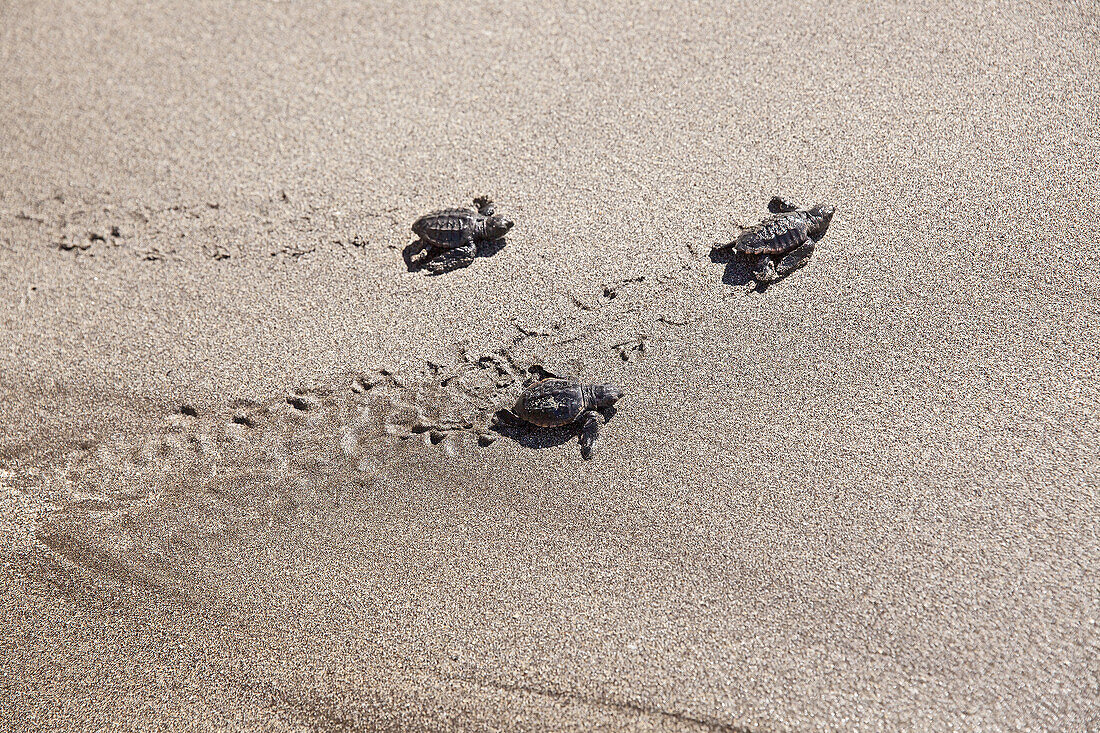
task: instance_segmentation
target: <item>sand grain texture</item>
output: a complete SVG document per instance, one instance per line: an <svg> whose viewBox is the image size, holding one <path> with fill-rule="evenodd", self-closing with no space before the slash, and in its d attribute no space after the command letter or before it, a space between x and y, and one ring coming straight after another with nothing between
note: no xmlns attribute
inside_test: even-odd
<svg viewBox="0 0 1100 733"><path fill-rule="evenodd" d="M219 3L15 3L0 9L0 523L1 717L16 729L451 730L1095 730L1100 723L1098 633L1100 550L1099 258L1100 20L1089 4L655 3L651 4ZM517 389L517 370L534 363L624 385L627 394L587 463L568 430L477 445L476 428ZM707 254L776 194L838 206L831 228L807 267L759 293L738 264ZM416 215L490 193L517 223L503 250L442 278L407 272L400 257ZM419 409L454 430L410 434Z"/></svg>

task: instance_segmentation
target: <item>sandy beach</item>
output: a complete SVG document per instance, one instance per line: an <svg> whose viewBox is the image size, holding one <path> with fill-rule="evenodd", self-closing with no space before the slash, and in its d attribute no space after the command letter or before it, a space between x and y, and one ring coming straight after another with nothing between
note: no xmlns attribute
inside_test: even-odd
<svg viewBox="0 0 1100 733"><path fill-rule="evenodd" d="M717 730L1097 730L1100 725L1100 168L1100 14L1086 3L538 3L96 3L7 3L0 11L0 609L0 725L16 730ZM495 409L512 404L531 366L625 389L590 461L581 458L575 429L508 432L478 441ZM809 264L778 283L758 289L739 260L712 249L764 215L772 194L838 209ZM503 247L443 276L408 270L403 255L418 215L490 195L516 224Z"/></svg>

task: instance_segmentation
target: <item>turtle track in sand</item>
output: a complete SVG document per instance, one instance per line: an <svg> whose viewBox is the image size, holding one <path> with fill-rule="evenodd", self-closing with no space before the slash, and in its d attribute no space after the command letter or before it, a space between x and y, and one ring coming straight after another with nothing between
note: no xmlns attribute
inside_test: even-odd
<svg viewBox="0 0 1100 733"><path fill-rule="evenodd" d="M368 246L392 239L401 226L392 207L355 207L354 215L330 206L313 203L301 195L280 190L269 196L257 195L229 201L166 202L155 198L131 199L92 189L85 188L36 199L21 199L18 204L0 205L0 227L14 239L57 250L72 257L102 257L121 252L152 263L176 260L205 260L218 263L259 258L291 262L337 256L359 257Z"/></svg>
<svg viewBox="0 0 1100 733"><path fill-rule="evenodd" d="M212 547L235 545L276 528L289 531L329 520L345 506L367 497L395 463L442 461L491 446L498 436L487 429L493 413L508 402L531 373L505 350L474 354L459 349L453 364L425 362L422 371L407 375L384 369L352 375L330 387L301 389L263 401L235 400L209 405L188 402L163 415L160 429L136 438L122 435L83 442L50 466L13 465L11 473L34 485L36 495L50 497L50 507L38 521L37 539L52 552L114 583L172 593L175 583L170 567L204 558Z"/></svg>
<svg viewBox="0 0 1100 733"><path fill-rule="evenodd" d="M552 371L585 373L605 355L627 370L668 332L688 325L648 311L649 300L668 298L667 286L684 281L675 274L661 278L634 277L598 288L594 303L542 329L516 324L517 335L507 345L477 353L463 346L450 347L449 355L400 372L390 367L346 375L327 384L299 389L260 400L188 401L164 410L157 429L143 434L120 434L82 442L45 467L29 455L25 466L11 466L30 494L49 497L50 506L38 518L36 535L42 549L75 565L112 584L174 595L184 590L174 568L208 562L224 548L259 547L270 532L291 533L327 523L358 501L367 500L410 462L428 465L455 460L492 447L501 433L489 429L494 412L513 404L525 380L544 375L542 355L548 355ZM518 442L526 448L560 444L567 429L553 429ZM228 555L214 563L233 564Z"/></svg>
<svg viewBox="0 0 1100 733"><path fill-rule="evenodd" d="M73 447L57 461L12 467L29 496L48 497L49 506L38 517L36 537L49 551L101 577L167 591L178 584L169 570L184 558L200 559L217 547L241 546L274 532L308 531L374 491L408 464L456 460L492 446L498 434L488 429L493 412L512 405L521 385L548 354L552 371L623 381L624 372L676 340L679 332L722 312L719 304L706 314L694 310L704 290L717 302L748 293L728 290L714 276L713 268L689 246L687 256L656 264L596 286L586 294L564 294L573 303L549 320L537 320L545 310L532 309L533 321L513 320L517 335L499 348L474 354L460 346L447 347L439 361L426 360L409 370L378 369L260 400L240 400L211 403L189 402L164 410L157 429L143 434L120 434ZM27 231L50 241L70 230L106 232L75 255L126 246L129 236L155 245L168 241L169 228L179 228L188 247L224 238L207 233L204 224L216 224L224 207L207 204L137 212L81 203L79 207L55 198L21 211L16 218ZM525 448L555 445L548 432L521 443ZM274 209L291 206L284 197L270 204Z"/></svg>

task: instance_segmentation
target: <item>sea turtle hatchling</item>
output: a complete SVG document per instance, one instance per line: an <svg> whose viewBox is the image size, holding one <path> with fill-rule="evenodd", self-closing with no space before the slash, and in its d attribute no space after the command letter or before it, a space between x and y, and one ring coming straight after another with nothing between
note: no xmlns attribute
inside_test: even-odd
<svg viewBox="0 0 1100 733"><path fill-rule="evenodd" d="M475 209L457 208L438 211L420 217L412 225L412 230L426 247L432 247L441 252L426 265L431 271L438 273L469 266L476 256L477 242L487 242L503 238L513 226L513 221L496 213L494 203L486 197L474 198Z"/></svg>
<svg viewBox="0 0 1100 733"><path fill-rule="evenodd" d="M580 444L583 458L590 458L603 419L599 411L612 406L625 395L623 390L612 384L586 384L575 378L549 377L527 385L510 412L504 411L508 415L539 427L558 427L576 423L580 424Z"/></svg>
<svg viewBox="0 0 1100 733"><path fill-rule="evenodd" d="M817 241L823 237L835 211L834 207L820 204L806 209L800 209L780 196L773 196L767 207L772 215L753 226L744 228L734 241L727 245L743 255L754 259L752 271L753 277L757 282L767 283L783 278L806 264L813 252Z"/></svg>

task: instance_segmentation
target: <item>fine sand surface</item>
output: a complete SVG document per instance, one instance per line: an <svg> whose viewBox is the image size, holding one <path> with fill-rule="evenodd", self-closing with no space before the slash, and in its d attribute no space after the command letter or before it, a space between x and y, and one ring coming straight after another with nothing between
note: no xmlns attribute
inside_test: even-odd
<svg viewBox="0 0 1100 733"><path fill-rule="evenodd" d="M0 724L19 730L744 730L1097 730L1100 725L1100 172L1100 17L1091 3L822 3L480 4L309 2L59 2L4 2L0 12ZM626 392L589 462L568 430L509 434L484 447L474 435L534 364L624 386ZM838 210L810 265L761 293L738 262L710 252L778 193ZM439 278L407 271L401 255L418 214L491 194L518 223L501 251ZM456 430L408 435L417 409Z"/></svg>

